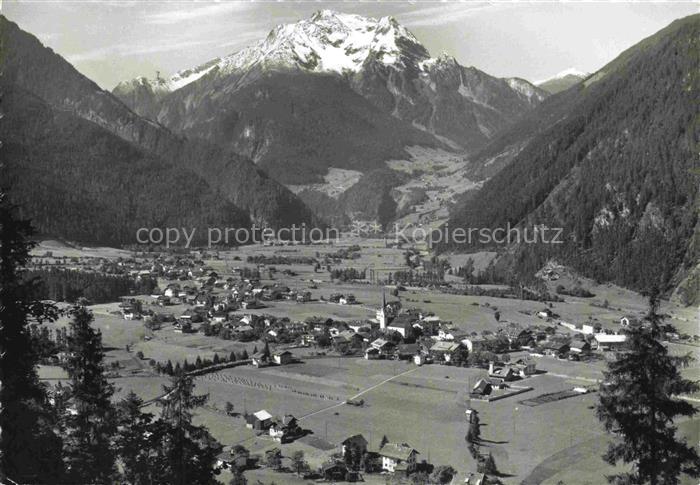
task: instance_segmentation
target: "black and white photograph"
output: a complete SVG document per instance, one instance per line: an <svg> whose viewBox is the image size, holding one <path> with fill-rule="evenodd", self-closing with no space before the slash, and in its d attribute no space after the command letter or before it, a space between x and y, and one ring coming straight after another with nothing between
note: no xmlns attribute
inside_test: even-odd
<svg viewBox="0 0 700 485"><path fill-rule="evenodd" d="M0 485L296 485L361 483L383 485L700 485L700 1L344 0L0 0Z"/></svg>

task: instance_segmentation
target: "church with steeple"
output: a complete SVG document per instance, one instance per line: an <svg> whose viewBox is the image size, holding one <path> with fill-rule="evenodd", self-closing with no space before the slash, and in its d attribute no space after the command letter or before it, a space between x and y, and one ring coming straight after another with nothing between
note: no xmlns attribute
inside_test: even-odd
<svg viewBox="0 0 700 485"><path fill-rule="evenodd" d="M378 322L381 330L385 330L388 323L387 305L386 301L385 290L382 293L382 304L380 308L376 313L376 319Z"/></svg>

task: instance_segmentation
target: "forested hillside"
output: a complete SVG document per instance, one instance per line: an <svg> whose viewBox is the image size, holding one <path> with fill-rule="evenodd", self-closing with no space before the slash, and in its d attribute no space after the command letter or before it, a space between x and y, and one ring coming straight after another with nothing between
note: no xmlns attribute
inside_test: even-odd
<svg viewBox="0 0 700 485"><path fill-rule="evenodd" d="M586 275L640 289L659 283L666 289L697 261L698 254L687 249L697 223L698 183L698 142L700 138L698 111L700 100L700 16L695 15L678 21L631 49L587 80L568 114L534 138L502 171L486 182L482 190L453 212L451 227L502 227L508 224L532 227L537 224L564 228L567 239L563 245L520 245L511 263L521 274L531 274L550 257L560 258Z"/></svg>
<svg viewBox="0 0 700 485"><path fill-rule="evenodd" d="M205 235L207 225L244 225L249 223L249 217L193 172L148 154L104 129L69 112L53 109L39 98L17 87L5 86L0 89L3 117L0 121L0 138L4 141L0 153L4 162L2 186L10 185L9 195L42 234L90 243L109 244L133 244L136 240L136 231L141 227L198 227L198 235Z"/></svg>
<svg viewBox="0 0 700 485"><path fill-rule="evenodd" d="M250 158L277 180L292 184L306 184L321 181L329 166L370 172L388 159L406 157L404 146L414 144L438 146L439 142L433 137L380 110L354 91L341 79L333 75L275 71L256 74L257 80L240 88L233 89L240 81L238 72L225 77L208 77L171 94L162 101L158 119L174 131L198 137L234 150Z"/></svg>
<svg viewBox="0 0 700 485"><path fill-rule="evenodd" d="M115 97L81 74L61 57L42 45L35 37L23 31L15 24L0 15L0 85L11 90L17 87L37 97L53 110L71 113L73 118L53 117L54 129L63 130L59 123L66 121L71 125L65 129L88 129L90 133L74 133L80 141L67 142L50 137L41 138L46 153L50 152L52 143L65 143L73 146L75 159L83 152L93 150L91 134L96 125L126 142L138 150L118 152L125 165L140 162L128 160L132 153L139 153L180 169L175 173L197 174L182 176L181 184L171 185L170 190L175 192L145 213L155 217L160 210L177 215L179 208L194 216L199 205L204 208L199 221L205 221L208 215L216 212L216 205L236 206L246 212L251 219L277 227L312 221L314 217L305 205L289 191L256 167L250 160L202 141L174 134L161 125L140 117ZM132 173L108 174L101 187L106 191L119 192L122 186L109 184L116 179L128 179L143 192L159 193L159 184L169 184L169 179L146 175L138 180ZM63 199L61 194L75 190L75 185L65 186L60 176L53 180L54 189L50 195L59 206L76 204L74 198ZM52 222L54 229L62 224L63 211ZM32 184L32 177L43 175L38 171L29 171L27 184ZM64 150L64 158L68 158L68 148L58 146L55 150ZM84 208L92 207L92 213L97 214L97 207L85 203ZM85 160L71 159L70 163L82 165ZM148 219L150 226L159 223L160 219ZM80 118L89 122L76 124L74 118ZM72 234L66 227L62 234ZM9 104L4 111L11 114ZM44 215L32 213L33 218ZM182 193L176 202L177 191ZM25 150L34 150L26 145ZM76 146L84 142L87 146ZM15 143L23 143L19 138ZM169 203L171 208L164 209Z"/></svg>

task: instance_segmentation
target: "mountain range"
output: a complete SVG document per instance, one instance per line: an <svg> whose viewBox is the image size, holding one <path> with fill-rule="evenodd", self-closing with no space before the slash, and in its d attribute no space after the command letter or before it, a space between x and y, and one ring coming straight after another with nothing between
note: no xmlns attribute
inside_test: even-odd
<svg viewBox="0 0 700 485"><path fill-rule="evenodd" d="M502 257L503 263L521 275L531 275L552 257L599 281L610 281L644 291L656 286L666 291L674 288L685 303L697 303L700 292L700 248L697 206L700 201L698 185L700 126L698 115L700 96L700 14L678 20L634 46L578 84L547 99L473 158L485 183L481 189L468 195L454 208L450 222L451 227L539 227L562 228L566 237L563 244L514 244ZM501 165L495 174L482 169L488 163Z"/></svg>
<svg viewBox="0 0 700 485"><path fill-rule="evenodd" d="M36 222L39 230L56 236L105 243L134 242L133 224L137 221L160 226L195 220L223 225L247 224L252 221L278 226L314 221L314 215L296 196L271 178L243 156L194 137L184 137L151 120L139 116L112 94L101 89L62 58L15 24L0 15L0 70L0 92L3 100L0 133L6 158L14 163L8 164L9 176L23 174L20 186L31 190L14 189L10 194ZM105 233L90 227L91 220L80 221L83 214L93 214L97 219L106 216L97 209L106 206L119 223ZM76 210L68 211L54 201L60 198ZM109 174L115 178L113 184L98 174ZM104 220L98 227L106 227L110 220ZM75 228L84 223L85 227L76 233ZM88 173L94 173L94 178L86 179ZM134 178L143 169L143 177Z"/></svg>
<svg viewBox="0 0 700 485"><path fill-rule="evenodd" d="M130 244L138 227L267 224L277 227L325 221L344 224L352 217L374 219L385 225L398 218L434 225L448 220L450 227L560 226L568 238L559 246L513 244L501 251L498 263L511 274L532 275L552 258L569 265L585 275L638 289L658 285L692 304L700 294L700 244L697 212L700 127L696 113L700 98L700 15L679 20L631 48L598 71L587 75L569 70L537 86L520 78L496 78L445 55L435 57L406 29L390 17L375 19L321 10L308 19L277 27L253 46L166 77L139 78L121 83L111 93L103 90L28 33L0 15L0 139L6 177L14 186L9 195L46 235L102 244ZM475 249L454 243L440 246L440 251L470 251Z"/></svg>
<svg viewBox="0 0 700 485"><path fill-rule="evenodd" d="M331 167L365 172L382 168L385 160L407 157L404 146L417 145L455 150L476 151L522 114L540 103L549 93L522 79L499 79L472 67L464 67L447 55L432 59L427 50L410 32L391 17L376 19L322 10L305 20L277 27L258 43L232 55L208 61L197 67L182 71L169 78L137 79L120 83L112 92L138 113L162 124L178 133L193 135L244 154L284 184L307 184L321 181Z"/></svg>

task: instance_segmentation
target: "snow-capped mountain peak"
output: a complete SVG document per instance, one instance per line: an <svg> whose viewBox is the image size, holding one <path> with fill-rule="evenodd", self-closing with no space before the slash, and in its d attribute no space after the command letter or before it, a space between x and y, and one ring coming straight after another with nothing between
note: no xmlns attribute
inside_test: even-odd
<svg viewBox="0 0 700 485"><path fill-rule="evenodd" d="M223 59L222 66L227 69L245 69L259 63L269 66L298 67L315 72L358 72L367 58L371 56L386 64L396 64L418 48L419 55L427 58L428 54L411 33L390 16L377 19L356 15L339 13L329 10L320 10L307 19L291 24L280 25L272 30L264 40L253 46Z"/></svg>
<svg viewBox="0 0 700 485"><path fill-rule="evenodd" d="M251 95L258 101L247 108L253 113L290 86L299 87L284 95L296 97L294 113L286 113L295 121L304 106L327 96L361 96L374 108L410 125L407 129L436 135L429 141L457 148L467 146L474 148L481 146L516 116L542 101L547 93L520 79L505 80L490 76L474 67L463 67L452 55L444 54L432 59L426 48L403 26L392 17L371 18L321 9L308 18L273 28L266 37L250 47L190 70L180 72L160 84L175 92L163 92L138 84L115 90L115 94L139 112L177 130L192 130L196 123L217 119L229 106L224 100L235 99L237 114L226 119L236 121L236 128L222 124L221 133L231 134L221 143L228 144L234 139L240 149L253 158L264 157L259 148L270 142L269 135L264 135L270 127L251 120L241 107ZM203 137L215 136L208 126L201 125ZM274 106L275 113L284 113L285 107ZM332 75L316 77L317 72Z"/></svg>
<svg viewBox="0 0 700 485"><path fill-rule="evenodd" d="M199 79L217 68L222 74L247 70L255 66L270 68L298 68L309 71L335 73L355 73L361 70L364 63L370 58L386 65L400 66L407 62L419 62L429 59L429 53L410 32L392 17L383 17L378 19L324 9L316 12L310 18L294 23L279 25L271 30L267 36L257 43L225 57L215 59L195 68L181 71L166 79L155 78L148 80L153 90L175 91ZM129 83L121 83L123 88Z"/></svg>

